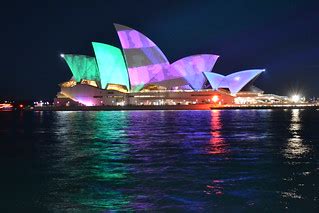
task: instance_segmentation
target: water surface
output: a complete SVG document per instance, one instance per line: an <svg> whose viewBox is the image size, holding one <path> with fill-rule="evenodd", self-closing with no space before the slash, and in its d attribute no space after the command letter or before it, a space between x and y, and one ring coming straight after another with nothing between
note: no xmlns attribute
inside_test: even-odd
<svg viewBox="0 0 319 213"><path fill-rule="evenodd" d="M319 186L319 166L318 162L319 144L319 111L297 110L217 110L215 111L128 111L104 112L0 112L0 208L11 211L72 212L101 212L114 210L183 211L280 211L285 210L318 212Z"/></svg>

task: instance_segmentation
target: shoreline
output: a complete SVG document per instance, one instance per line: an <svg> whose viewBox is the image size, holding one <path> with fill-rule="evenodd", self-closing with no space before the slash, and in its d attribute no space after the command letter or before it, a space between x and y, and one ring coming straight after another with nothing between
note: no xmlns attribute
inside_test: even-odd
<svg viewBox="0 0 319 213"><path fill-rule="evenodd" d="M217 106L213 104L197 104L195 105L163 105L153 106L155 105L143 106L75 106L63 107L49 106L41 107L25 108L24 111L122 111L143 110L242 110L247 110L270 109L310 109L319 110L319 105L311 104L305 104L283 105L231 105Z"/></svg>

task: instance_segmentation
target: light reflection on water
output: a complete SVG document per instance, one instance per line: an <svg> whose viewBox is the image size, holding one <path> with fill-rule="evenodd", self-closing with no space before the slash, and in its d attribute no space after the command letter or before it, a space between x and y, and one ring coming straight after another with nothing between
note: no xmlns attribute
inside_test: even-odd
<svg viewBox="0 0 319 213"><path fill-rule="evenodd" d="M303 158L307 158L307 156L311 150L309 145L307 145L302 134L305 127L303 127L304 123L302 119L302 110L298 109L292 109L291 112L291 119L289 127L290 138L288 136L286 148L283 150L284 156L287 160L285 163L292 167L298 166L298 163L301 167L305 163L310 163L302 161ZM284 184L290 185L290 187L286 190L281 191L281 196L285 199L281 202L287 205L289 199L298 200L302 200L306 198L306 195L302 194L304 190L307 190L304 183L299 179L303 179L307 176L311 174L305 167L305 171L299 173L294 171L287 174L287 176L283 177Z"/></svg>
<svg viewBox="0 0 319 213"><path fill-rule="evenodd" d="M115 120L111 115L102 112L92 113L66 112L58 112L56 115L56 120L54 152L47 156L50 160L55 159L52 166L54 176L59 176L52 179L48 185L47 198L46 202L50 204L49 208L64 210L71 210L79 208L83 210L98 209L121 209L128 205L129 201L129 197L113 187L120 187L126 184L122 181L127 179L128 169L124 163L128 157L129 147L124 130L127 124L127 113L117 113ZM49 202L52 198L56 201L53 203Z"/></svg>
<svg viewBox="0 0 319 213"><path fill-rule="evenodd" d="M212 149L207 152L210 154L225 154L226 152L226 145L222 136L221 132L222 128L221 117L221 111L219 110L212 110L211 115L211 137L210 142L211 146L209 147Z"/></svg>
<svg viewBox="0 0 319 213"><path fill-rule="evenodd" d="M13 206L16 202L21 204L15 208L22 211L27 207L32 210L99 212L112 210L183 211L244 211L249 210L278 211L286 209L291 210L313 210L318 204L318 164L319 116L317 111L287 110L232 110L226 111L214 110L212 111L141 111L95 112L53 112L14 114L0 115L0 119L6 120L6 125L0 122L1 135L4 146L2 150L10 148L14 154L21 145L9 146L15 141L24 141L23 147L30 143L33 148L10 166L4 163L0 165L5 171L0 182L6 183L10 180L18 180L27 171L19 190L26 193L14 193L8 184L2 187L3 195L0 200L12 200L1 204ZM3 154L0 162L8 162L12 157ZM33 163L30 167L19 162L25 158ZM20 167L18 174L10 169Z"/></svg>
<svg viewBox="0 0 319 213"><path fill-rule="evenodd" d="M309 147L303 143L303 141L302 136L299 134L302 130L302 125L300 115L300 109L295 109L291 110L291 123L289 129L290 132L292 136L288 139L287 147L284 151L284 152L285 157L290 159L295 158L301 157L309 152Z"/></svg>

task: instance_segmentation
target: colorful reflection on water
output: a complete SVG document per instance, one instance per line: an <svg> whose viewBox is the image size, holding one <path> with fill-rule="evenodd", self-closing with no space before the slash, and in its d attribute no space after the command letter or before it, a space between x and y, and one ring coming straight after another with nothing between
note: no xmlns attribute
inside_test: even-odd
<svg viewBox="0 0 319 213"><path fill-rule="evenodd" d="M130 198L119 190L121 187L125 188L126 182L129 178L129 169L124 162L128 161L129 147L127 141L125 129L127 128L127 113L116 113L116 119L110 114L101 112L91 113L65 112L58 112L55 117L55 136L54 153L50 153L44 159L52 163L52 172L54 176L58 176L58 178L53 178L48 185L48 200L44 201L48 204L53 197L55 201L50 208L55 209L68 210L78 209L87 210L94 209L98 210L105 209L122 209L129 203Z"/></svg>
<svg viewBox="0 0 319 213"><path fill-rule="evenodd" d="M87 212L120 211L251 211L313 210L318 207L319 189L318 167L319 115L318 111L296 110L215 110L211 111L135 111L101 112L45 112L0 114L1 161L0 165L3 170L0 180L2 190L0 199L2 206L14 211L81 211Z"/></svg>
<svg viewBox="0 0 319 213"><path fill-rule="evenodd" d="M207 152L210 154L225 154L226 152L226 145L222 136L221 129L222 131L221 113L221 111L219 110L212 110L211 115L211 140L210 138L211 150Z"/></svg>

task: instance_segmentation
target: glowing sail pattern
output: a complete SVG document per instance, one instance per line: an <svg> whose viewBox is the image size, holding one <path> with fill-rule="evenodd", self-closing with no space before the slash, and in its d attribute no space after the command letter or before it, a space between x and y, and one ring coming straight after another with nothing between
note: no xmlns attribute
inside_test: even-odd
<svg viewBox="0 0 319 213"><path fill-rule="evenodd" d="M80 82L83 80L95 81L102 89L106 89L110 85L125 85L129 91L138 91L146 85L151 85L153 84L171 89L177 87L181 88L188 85L194 90L201 90L207 79L214 90L221 88L228 88L232 94L236 94L246 85L265 70L260 69L256 69L237 72L226 76L211 72L219 56L210 54L202 54L185 57L171 64L169 62L164 54L156 44L143 34L131 28L118 24L114 24L123 49L125 61L121 50L113 46L101 43L93 42L92 43L96 58L82 55L72 55L68 54L62 56L70 67L76 82Z"/></svg>
<svg viewBox="0 0 319 213"><path fill-rule="evenodd" d="M227 88L230 90L231 94L235 95L237 93L246 85L258 76L263 72L266 70L264 69L251 69L253 70L249 70L241 71L225 76L215 73L209 72L204 72L204 73L213 89L223 88Z"/></svg>
<svg viewBox="0 0 319 213"><path fill-rule="evenodd" d="M129 90L130 88L129 79L124 59L123 58L121 50L117 48L110 45L104 44L102 43L92 42L93 48L95 53L98 66L100 74L101 84L101 86L104 90L108 84L116 84L125 85Z"/></svg>
<svg viewBox="0 0 319 213"><path fill-rule="evenodd" d="M157 84L169 88L173 86L183 86L188 84L195 90L201 89L206 80L202 72L207 71L211 71L218 57L219 56L206 54L186 57L177 61L171 65L166 57L157 45L143 34L129 27L117 24L114 24L120 40L124 53L127 64L131 84L135 91L140 89L146 84Z"/></svg>
<svg viewBox="0 0 319 213"><path fill-rule="evenodd" d="M204 74L208 80L213 90L217 90L218 89L220 84L225 77L224 75L223 77L223 75L212 72L204 72Z"/></svg>
<svg viewBox="0 0 319 213"><path fill-rule="evenodd" d="M191 87L192 89L196 90L200 90L203 86L206 81L206 79L204 75L203 76L203 72L208 72L212 70L219 56L210 54L201 54L199 55L195 55L183 58L175 62L171 65L171 69L169 73L178 73L178 75L183 77Z"/></svg>
<svg viewBox="0 0 319 213"><path fill-rule="evenodd" d="M99 82L100 80L100 74L97 66L96 59L93 57L82 55L66 54L62 56L68 65L73 75L76 82L81 82L82 79L90 80Z"/></svg>
<svg viewBox="0 0 319 213"><path fill-rule="evenodd" d="M137 90L142 87L144 84L157 82L162 80L154 77L159 73L165 73L169 67L169 63L167 59L161 50L151 40L141 33L131 28L118 24L114 24L122 46L124 53L130 78L130 82L133 90Z"/></svg>

